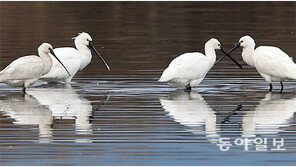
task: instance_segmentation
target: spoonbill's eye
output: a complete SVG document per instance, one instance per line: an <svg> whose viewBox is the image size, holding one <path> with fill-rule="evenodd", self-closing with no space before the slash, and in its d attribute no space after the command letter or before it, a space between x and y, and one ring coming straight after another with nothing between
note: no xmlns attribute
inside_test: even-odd
<svg viewBox="0 0 296 167"><path fill-rule="evenodd" d="M241 43L243 43L242 39L240 42Z"/></svg>
<svg viewBox="0 0 296 167"><path fill-rule="evenodd" d="M218 46L221 46L221 44L218 44Z"/></svg>

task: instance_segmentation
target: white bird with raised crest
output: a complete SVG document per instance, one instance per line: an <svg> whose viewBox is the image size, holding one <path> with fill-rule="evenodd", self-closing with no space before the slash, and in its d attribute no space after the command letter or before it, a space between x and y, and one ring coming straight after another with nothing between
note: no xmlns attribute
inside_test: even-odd
<svg viewBox="0 0 296 167"><path fill-rule="evenodd" d="M53 65L50 71L47 75L42 76L41 79L42 80L49 82L57 82L61 81L66 83L70 83L75 74L80 70L81 70L87 66L91 61L92 57L91 50L95 52L103 62L109 71L110 71L110 69L108 65L103 58L96 49L93 44L91 36L87 33L83 32L78 34L78 36L74 38L75 48L71 47L65 47L55 48L54 51L57 56L61 61L66 66L70 73L70 77L63 69L63 68L57 61L53 60Z"/></svg>

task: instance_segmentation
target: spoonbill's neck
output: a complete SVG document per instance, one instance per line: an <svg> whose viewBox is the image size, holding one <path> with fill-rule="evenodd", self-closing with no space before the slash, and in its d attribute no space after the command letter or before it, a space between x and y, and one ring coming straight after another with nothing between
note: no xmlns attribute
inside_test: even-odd
<svg viewBox="0 0 296 167"><path fill-rule="evenodd" d="M92 57L91 50L85 45L80 44L76 44L76 47L79 52L81 57L81 61L80 70L81 70L87 66L91 61Z"/></svg>
<svg viewBox="0 0 296 167"><path fill-rule="evenodd" d="M208 59L210 64L210 68L213 66L216 60L216 54L215 50L212 46L208 46L206 43L205 48L205 54Z"/></svg>
<svg viewBox="0 0 296 167"><path fill-rule="evenodd" d="M52 60L49 55L49 54L42 51L39 51L39 55L42 60L43 60L45 64L43 72L43 75L47 74L51 69L52 65Z"/></svg>
<svg viewBox="0 0 296 167"><path fill-rule="evenodd" d="M243 60L250 66L254 66L253 57L253 53L255 48L255 44L249 44L249 45L243 48L242 55Z"/></svg>

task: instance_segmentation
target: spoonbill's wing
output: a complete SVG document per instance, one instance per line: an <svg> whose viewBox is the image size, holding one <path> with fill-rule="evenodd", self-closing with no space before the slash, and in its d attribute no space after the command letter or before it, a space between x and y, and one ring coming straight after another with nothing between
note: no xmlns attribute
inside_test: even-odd
<svg viewBox="0 0 296 167"><path fill-rule="evenodd" d="M193 52L195 53L185 53L174 59L164 71L159 81L169 81L173 79L196 79L201 78L205 76L209 69L209 63L206 57L202 54L198 52Z"/></svg>
<svg viewBox="0 0 296 167"><path fill-rule="evenodd" d="M70 72L71 76L74 76L80 68L81 62L81 58L79 53L78 50L75 49L70 47L63 47L61 48L56 48L53 50L56 55L61 62L62 62L69 72ZM53 63L50 72L40 78L49 78L62 79L70 77L62 65L50 54L50 56L52 60Z"/></svg>
<svg viewBox="0 0 296 167"><path fill-rule="evenodd" d="M288 55L277 47L265 46L259 46L254 52L253 57L255 66L258 71L271 76L285 78L292 78L296 79L296 65Z"/></svg>
<svg viewBox="0 0 296 167"><path fill-rule="evenodd" d="M0 73L6 77L6 79L11 80L17 80L32 79L40 77L43 71L44 66L44 62L37 56L31 55L33 56L26 56L19 58L15 60L11 63L3 70Z"/></svg>

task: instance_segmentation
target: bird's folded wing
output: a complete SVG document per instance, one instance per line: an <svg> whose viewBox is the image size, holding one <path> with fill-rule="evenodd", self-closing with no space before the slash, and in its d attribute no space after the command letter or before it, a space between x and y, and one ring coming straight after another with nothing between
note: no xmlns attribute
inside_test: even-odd
<svg viewBox="0 0 296 167"><path fill-rule="evenodd" d="M6 75L7 76L9 80L16 80L31 79L40 77L40 76L42 73L44 67L44 63L39 57L35 56L27 56L17 59L10 64L3 70L2 69L1 73Z"/></svg>
<svg viewBox="0 0 296 167"><path fill-rule="evenodd" d="M291 66L293 66L293 62L289 56L279 49L274 47L262 47L260 48L255 50L254 53L254 60L256 68L258 71L268 75L279 77L287 77L286 75L290 70Z"/></svg>
<svg viewBox="0 0 296 167"><path fill-rule="evenodd" d="M207 58L203 55L197 52L195 53L187 53L175 58L165 70L162 75L160 81L168 81L175 78L190 79L202 78L206 73L208 71L209 65Z"/></svg>

